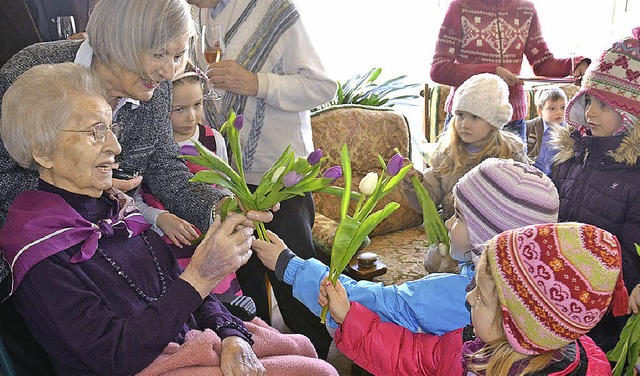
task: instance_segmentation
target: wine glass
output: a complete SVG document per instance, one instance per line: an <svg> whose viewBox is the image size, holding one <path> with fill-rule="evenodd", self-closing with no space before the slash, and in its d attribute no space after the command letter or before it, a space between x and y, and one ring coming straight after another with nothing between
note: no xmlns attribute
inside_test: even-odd
<svg viewBox="0 0 640 376"><path fill-rule="evenodd" d="M219 62L225 50L225 45L222 33L222 29L221 25L215 25L211 26L203 25L201 35L201 50L208 64ZM204 96L205 99L218 100L222 98L220 94L215 91L213 84L210 80L207 80Z"/></svg>
<svg viewBox="0 0 640 376"><path fill-rule="evenodd" d="M76 33L75 21L73 16L57 16L56 19L57 33L59 39L69 39L70 36Z"/></svg>

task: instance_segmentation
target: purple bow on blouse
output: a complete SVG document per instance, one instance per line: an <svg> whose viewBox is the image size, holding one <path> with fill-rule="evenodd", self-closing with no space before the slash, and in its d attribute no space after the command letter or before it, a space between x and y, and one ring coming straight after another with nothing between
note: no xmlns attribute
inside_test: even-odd
<svg viewBox="0 0 640 376"><path fill-rule="evenodd" d="M98 240L103 237L107 238L116 235L132 238L150 227L133 203L133 199L119 191L113 190L109 198L118 201L118 209L111 217L100 220L97 224L87 221L58 194L37 190L22 192L14 201L8 211L5 224L0 231L0 248L12 271L12 279L11 294L15 291L26 274L34 265L52 255L81 243L80 251L71 258L72 263L84 262L94 255L98 247Z"/></svg>

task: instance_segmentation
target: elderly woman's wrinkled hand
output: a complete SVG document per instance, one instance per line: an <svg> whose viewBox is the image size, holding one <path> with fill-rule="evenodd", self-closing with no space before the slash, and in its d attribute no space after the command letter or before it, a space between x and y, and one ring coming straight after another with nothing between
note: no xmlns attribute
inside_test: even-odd
<svg viewBox="0 0 640 376"><path fill-rule="evenodd" d="M249 260L251 253L251 247L254 229L253 222L241 214L231 213L223 223L217 215L206 235L195 251L188 266L180 277L190 283L200 294L204 298L228 274L235 271Z"/></svg>
<svg viewBox="0 0 640 376"><path fill-rule="evenodd" d="M222 341L221 360L221 370L224 376L261 376L266 375L266 370L260 362L249 344L241 338L232 336L226 338Z"/></svg>

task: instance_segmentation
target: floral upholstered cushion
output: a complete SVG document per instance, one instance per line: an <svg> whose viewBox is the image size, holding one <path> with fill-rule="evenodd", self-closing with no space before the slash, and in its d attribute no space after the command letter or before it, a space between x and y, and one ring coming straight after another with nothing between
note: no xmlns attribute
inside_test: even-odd
<svg viewBox="0 0 640 376"><path fill-rule="evenodd" d="M328 218L321 214L316 212L315 217L313 231L313 240L315 249L321 261L326 262L330 261L331 250L337 228L338 222Z"/></svg>
<svg viewBox="0 0 640 376"><path fill-rule="evenodd" d="M311 119L315 147L322 149L324 155L329 157L322 169L340 164L340 151L344 144L348 146L352 169L352 189L357 191L360 180L370 171L381 172L378 154L387 162L395 153L396 147L404 157L410 155L409 126L404 116L393 110L375 107L355 106L344 105L332 107L313 113ZM400 203L400 208L384 221L372 232L371 236L391 232L421 224L422 217L408 203L399 185L382 200L375 209L379 209L391 201ZM314 193L316 212L338 222L340 215L340 198L323 193ZM340 179L335 184L342 185L344 179ZM353 202L350 214L357 203Z"/></svg>

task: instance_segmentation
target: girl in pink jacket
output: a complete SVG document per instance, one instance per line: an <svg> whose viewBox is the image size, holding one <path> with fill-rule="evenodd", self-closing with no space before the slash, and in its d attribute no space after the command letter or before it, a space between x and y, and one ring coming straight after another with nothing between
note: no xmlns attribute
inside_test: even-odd
<svg viewBox="0 0 640 376"><path fill-rule="evenodd" d="M394 324L381 322L378 316L357 303L349 303L341 284L333 285L325 279L320 288L319 305L329 305L331 315L340 325L334 336L338 349L358 364L376 375L568 375L572 374L611 375L611 367L604 353L585 335L600 319L611 306L614 314L624 314L627 309L627 293L621 278L621 251L617 238L608 232L591 225L575 223L533 225L503 232L489 241L478 263L474 280L466 299L471 312L472 325L439 336L412 332Z"/></svg>

